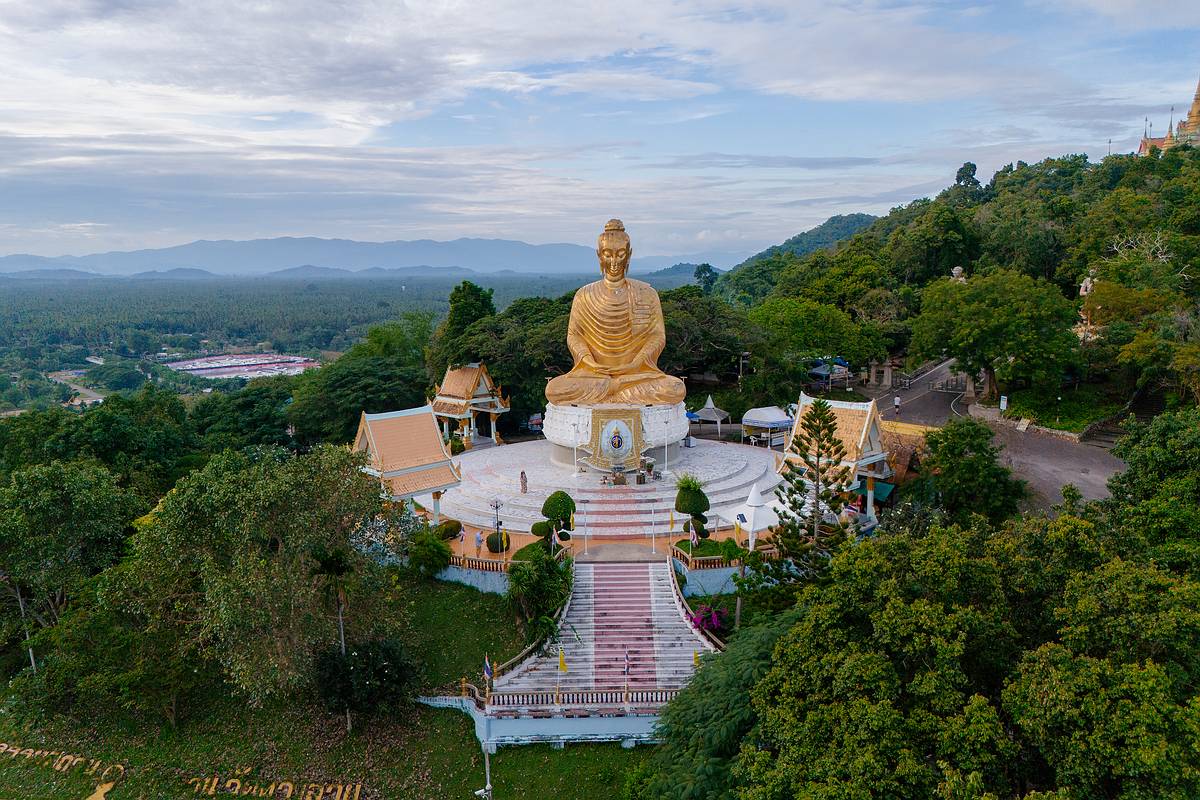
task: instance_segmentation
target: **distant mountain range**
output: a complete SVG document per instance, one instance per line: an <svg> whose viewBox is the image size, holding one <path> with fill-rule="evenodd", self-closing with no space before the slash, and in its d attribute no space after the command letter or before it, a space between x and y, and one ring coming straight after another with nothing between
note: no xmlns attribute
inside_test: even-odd
<svg viewBox="0 0 1200 800"><path fill-rule="evenodd" d="M593 248L566 243L537 245L511 240L465 238L444 242L431 240L370 242L336 239L283 237L245 241L198 241L175 247L74 256L49 257L21 254L0 257L0 273L46 278L85 277L68 271L172 280L203 278L204 273L221 276L250 276L284 272L293 277L335 277L343 273L396 274L398 270L412 271L414 278L429 270L461 269L465 274L509 271L524 274L567 274L595 272L598 268ZM738 262L745 254L714 252L683 256L651 256L634 258L631 272L646 273L682 262L706 261L718 266Z"/></svg>

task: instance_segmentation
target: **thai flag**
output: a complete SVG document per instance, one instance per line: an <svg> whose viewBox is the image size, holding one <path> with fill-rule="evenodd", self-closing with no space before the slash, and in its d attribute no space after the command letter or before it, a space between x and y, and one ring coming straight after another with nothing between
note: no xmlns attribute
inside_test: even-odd
<svg viewBox="0 0 1200 800"><path fill-rule="evenodd" d="M623 673L626 677L630 674L631 665L631 661L630 652L626 648L624 656L624 669Z"/></svg>
<svg viewBox="0 0 1200 800"><path fill-rule="evenodd" d="M494 671L492 666L486 654L485 655L483 665L483 673L485 680L489 681L492 679Z"/></svg>

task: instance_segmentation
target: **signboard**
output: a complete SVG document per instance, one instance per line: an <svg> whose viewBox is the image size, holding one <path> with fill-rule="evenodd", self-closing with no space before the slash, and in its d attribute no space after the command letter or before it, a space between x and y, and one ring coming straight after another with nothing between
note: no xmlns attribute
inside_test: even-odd
<svg viewBox="0 0 1200 800"><path fill-rule="evenodd" d="M1007 411L1008 405L1008 399L1006 395L1001 395L999 403L999 407L1001 412Z"/></svg>

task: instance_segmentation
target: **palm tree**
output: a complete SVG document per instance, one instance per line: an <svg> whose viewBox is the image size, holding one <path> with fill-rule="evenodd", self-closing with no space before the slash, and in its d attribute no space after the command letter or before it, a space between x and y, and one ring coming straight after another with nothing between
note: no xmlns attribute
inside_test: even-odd
<svg viewBox="0 0 1200 800"><path fill-rule="evenodd" d="M330 551L322 547L312 554L316 565L310 570L310 574L320 580L327 595L336 598L340 651L344 661L346 654L346 645L344 627L344 613L347 603L347 592L354 569L350 554L346 548L336 548ZM350 710L347 705L346 712L347 733L351 730Z"/></svg>

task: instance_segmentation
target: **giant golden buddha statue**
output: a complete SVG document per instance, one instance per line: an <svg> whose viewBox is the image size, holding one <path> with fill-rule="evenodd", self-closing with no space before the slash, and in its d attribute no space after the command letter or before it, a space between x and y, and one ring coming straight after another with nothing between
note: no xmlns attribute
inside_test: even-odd
<svg viewBox="0 0 1200 800"><path fill-rule="evenodd" d="M567 341L574 363L572 370L549 381L545 395L551 404L629 404L646 405L675 404L683 401L685 394L684 382L657 369L657 360L665 345L665 328L657 291L647 283L631 279L626 276L632 251L629 238L620 219L608 221L598 241L597 253L603 278L583 287L575 293L570 314Z"/></svg>

